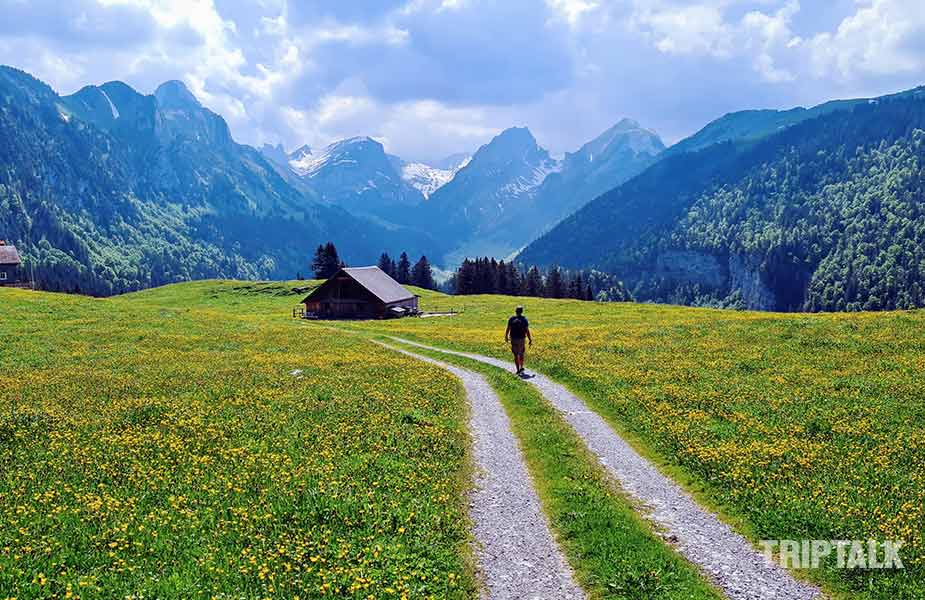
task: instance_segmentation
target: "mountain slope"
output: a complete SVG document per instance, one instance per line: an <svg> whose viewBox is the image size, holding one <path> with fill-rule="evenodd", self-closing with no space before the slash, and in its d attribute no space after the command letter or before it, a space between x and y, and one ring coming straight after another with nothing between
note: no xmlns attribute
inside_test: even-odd
<svg viewBox="0 0 925 600"><path fill-rule="evenodd" d="M808 109L799 107L788 110L749 110L730 113L712 122L693 135L679 142L668 149L668 154L676 154L697 151L721 142L753 142L774 134L799 123L838 111L850 111L861 104L913 97L919 92L921 88L911 90L876 98L868 98L830 101Z"/></svg>
<svg viewBox="0 0 925 600"><path fill-rule="evenodd" d="M456 246L468 249L471 253L506 254L518 247L534 226L528 221L530 207L538 189L548 174L559 169L559 163L550 157L548 152L540 147L528 128L509 128L479 149L451 181L439 189L430 197L425 210L427 220L437 225L441 239L452 240Z"/></svg>
<svg viewBox="0 0 925 600"><path fill-rule="evenodd" d="M372 261L383 248L395 249L414 244L401 234L355 217L341 209L320 203L288 184L257 150L234 143L224 119L202 107L180 82L167 82L152 96L143 96L120 82L85 88L70 97L59 97L51 88L19 70L0 66L0 202L0 229L34 262L40 285L49 289L76 290L102 295L180 280L209 277L290 277L299 270L306 271L313 246L327 239L335 240L348 260Z"/></svg>
<svg viewBox="0 0 925 600"><path fill-rule="evenodd" d="M925 303L922 287L925 259L925 164L925 92L914 92L852 105L851 109L830 111L766 137L711 145L700 151L672 153L639 176L594 201L528 247L519 257L523 262L601 268L622 276L638 299L690 303L723 303L765 309L849 310L920 306Z"/></svg>
<svg viewBox="0 0 925 600"><path fill-rule="evenodd" d="M583 146L577 152L566 154L560 169L548 177L537 192L536 206L542 226L551 227L598 196L614 188L641 172L656 161L665 148L664 144L657 134L644 128L636 121L625 119ZM538 230L533 232L534 238L543 232Z"/></svg>
<svg viewBox="0 0 925 600"><path fill-rule="evenodd" d="M425 195L402 176L399 160L386 154L382 144L368 137L355 137L336 142L317 152L305 145L286 157L286 166L290 174L300 185L316 194L319 199L328 204L342 208L356 215L368 216L388 223L402 225L408 221L406 213L424 202ZM278 151L271 148L266 155L279 164L280 158Z"/></svg>
<svg viewBox="0 0 925 600"><path fill-rule="evenodd" d="M505 257L519 249L595 197L615 187L653 163L664 147L658 136L627 118L573 153L566 154L562 161L556 161L539 146L527 128L508 129L478 151L454 179L434 193L427 208L435 220L439 213L444 230L443 238L456 241L456 246L447 256L445 262L452 264L467 256L490 255Z"/></svg>

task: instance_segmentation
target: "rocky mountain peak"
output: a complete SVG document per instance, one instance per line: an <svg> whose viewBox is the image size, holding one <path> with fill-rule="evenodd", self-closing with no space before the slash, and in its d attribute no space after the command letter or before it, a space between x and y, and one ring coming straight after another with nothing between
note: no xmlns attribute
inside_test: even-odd
<svg viewBox="0 0 925 600"><path fill-rule="evenodd" d="M185 110L201 108L201 104L189 90L183 82L176 80L171 80L160 85L155 92L155 96L161 109Z"/></svg>

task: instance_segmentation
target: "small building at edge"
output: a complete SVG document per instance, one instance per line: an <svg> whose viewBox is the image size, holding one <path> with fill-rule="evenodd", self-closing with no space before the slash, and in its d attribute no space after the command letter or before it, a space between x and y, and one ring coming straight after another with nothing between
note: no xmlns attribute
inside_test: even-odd
<svg viewBox="0 0 925 600"><path fill-rule="evenodd" d="M4 240L0 240L0 286L11 286L20 284L21 274L21 258L15 246L7 244Z"/></svg>

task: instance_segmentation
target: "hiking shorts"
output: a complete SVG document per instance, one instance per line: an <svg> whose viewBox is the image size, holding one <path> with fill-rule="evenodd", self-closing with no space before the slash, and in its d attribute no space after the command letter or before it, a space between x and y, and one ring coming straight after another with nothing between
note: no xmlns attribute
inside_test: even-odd
<svg viewBox="0 0 925 600"><path fill-rule="evenodd" d="M524 338L522 339L512 339L511 342L512 353L515 355L524 355L526 347L525 346L526 339Z"/></svg>

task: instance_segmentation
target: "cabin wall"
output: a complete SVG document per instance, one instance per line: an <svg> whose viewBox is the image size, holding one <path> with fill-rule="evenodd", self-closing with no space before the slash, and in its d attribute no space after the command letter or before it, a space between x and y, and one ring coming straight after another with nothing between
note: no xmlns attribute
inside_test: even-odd
<svg viewBox="0 0 925 600"><path fill-rule="evenodd" d="M375 318L381 315L381 307L369 302L360 301L354 302L341 300L342 301L328 302L321 301L318 315L327 318Z"/></svg>
<svg viewBox="0 0 925 600"><path fill-rule="evenodd" d="M305 303L306 311L325 319L367 319L381 316L383 309L383 304L365 289L349 277L342 277L325 283L320 295L316 294L310 302Z"/></svg>
<svg viewBox="0 0 925 600"><path fill-rule="evenodd" d="M306 312L323 319L374 319L390 317L389 308L400 307L414 313L418 307L418 297L413 297L400 301L386 304L364 287L350 277L344 276L330 279L311 295L311 301L304 303Z"/></svg>
<svg viewBox="0 0 925 600"><path fill-rule="evenodd" d="M19 283L21 268L17 265L0 265L0 285L10 285Z"/></svg>

